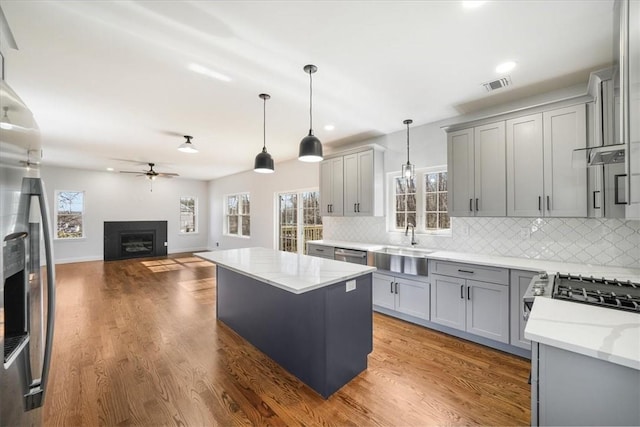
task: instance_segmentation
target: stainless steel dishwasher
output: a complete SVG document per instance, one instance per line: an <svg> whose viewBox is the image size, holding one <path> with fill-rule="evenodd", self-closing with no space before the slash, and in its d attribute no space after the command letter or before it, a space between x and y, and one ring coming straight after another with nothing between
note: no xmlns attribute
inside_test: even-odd
<svg viewBox="0 0 640 427"><path fill-rule="evenodd" d="M349 249L339 248L335 248L334 253L334 259L340 261L348 262L358 264L367 265L367 251Z"/></svg>

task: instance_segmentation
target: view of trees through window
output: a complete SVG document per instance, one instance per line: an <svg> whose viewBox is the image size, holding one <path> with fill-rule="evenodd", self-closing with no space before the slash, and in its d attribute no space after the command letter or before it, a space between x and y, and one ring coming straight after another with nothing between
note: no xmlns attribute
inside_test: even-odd
<svg viewBox="0 0 640 427"><path fill-rule="evenodd" d="M227 196L227 234L243 236L250 236L250 199L248 193L232 195Z"/></svg>
<svg viewBox="0 0 640 427"><path fill-rule="evenodd" d="M193 197L180 197L180 233L189 233L196 232L196 199Z"/></svg>
<svg viewBox="0 0 640 427"><path fill-rule="evenodd" d="M319 192L314 191L310 192L299 192L283 193L278 196L279 219L279 249L285 251L306 254L306 242L312 240L318 240L322 239L322 220L319 205Z"/></svg>
<svg viewBox="0 0 640 427"><path fill-rule="evenodd" d="M447 201L447 172L425 173L425 228L429 230L446 229L450 229L450 219L448 214Z"/></svg>
<svg viewBox="0 0 640 427"><path fill-rule="evenodd" d="M396 195L396 219L395 223L397 229L406 229L407 224L418 225L416 221L417 210L416 203L416 189L415 180L411 179L409 180L403 177L399 177L395 179Z"/></svg>
<svg viewBox="0 0 640 427"><path fill-rule="evenodd" d="M75 238L80 238L84 237L83 219L84 207L84 191L58 191L56 194L56 237L60 239Z"/></svg>

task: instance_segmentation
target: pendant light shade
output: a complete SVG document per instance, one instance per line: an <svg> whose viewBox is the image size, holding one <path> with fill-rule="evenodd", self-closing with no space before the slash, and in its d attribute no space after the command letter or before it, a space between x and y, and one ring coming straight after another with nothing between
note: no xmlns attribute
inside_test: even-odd
<svg viewBox="0 0 640 427"><path fill-rule="evenodd" d="M309 74L310 82L310 107L309 111L310 117L310 121L309 134L302 139L299 146L299 160L306 162L318 162L323 160L322 144L318 138L313 135L312 122L312 74L317 71L317 67L310 64L303 67L304 71Z"/></svg>
<svg viewBox="0 0 640 427"><path fill-rule="evenodd" d="M178 150L182 152L189 153L198 153L198 149L191 143L192 136L184 135L185 140L187 141L185 142L178 147Z"/></svg>
<svg viewBox="0 0 640 427"><path fill-rule="evenodd" d="M405 179L409 180L413 180L415 177L415 165L411 164L409 158L409 149L410 145L409 140L409 125L413 122L411 119L407 119L402 122L407 126L407 163L402 165L402 174Z"/></svg>
<svg viewBox="0 0 640 427"><path fill-rule="evenodd" d="M263 147L262 151L256 156L254 164L254 171L258 173L274 173L274 162L271 156L266 149L266 100L270 99L270 95L266 94L260 94L259 98L263 99L264 102L263 107Z"/></svg>

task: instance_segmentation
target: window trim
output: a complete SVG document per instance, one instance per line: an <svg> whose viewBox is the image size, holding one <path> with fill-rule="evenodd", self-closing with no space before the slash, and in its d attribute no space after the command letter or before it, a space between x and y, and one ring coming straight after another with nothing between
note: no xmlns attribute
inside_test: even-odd
<svg viewBox="0 0 640 427"><path fill-rule="evenodd" d="M451 221L450 228L434 230L425 228L426 202L424 183L425 175L432 173L447 172L447 164L416 169L416 222L415 233L425 235L452 237ZM387 173L387 204L387 232L392 233L405 234L404 230L397 229L395 226L396 205L395 192L395 179L402 176L401 170Z"/></svg>
<svg viewBox="0 0 640 427"><path fill-rule="evenodd" d="M54 200L55 205L54 216L54 220L53 222L55 229L53 236L54 241L74 241L83 240L87 238L86 231L86 224L85 220L86 214L86 190L54 190ZM82 230L82 236L76 237L58 237L58 229L59 201L59 193L83 193L82 202L82 212L81 216Z"/></svg>
<svg viewBox="0 0 640 427"><path fill-rule="evenodd" d="M179 222L178 220L179 228L179 235L190 235L199 234L199 207L198 198L195 196L180 196L179 205ZM182 199L194 199L194 231L182 231L182 224L181 226L182 218L182 209L181 211L182 203Z"/></svg>
<svg viewBox="0 0 640 427"><path fill-rule="evenodd" d="M245 239L251 239L251 231L249 228L249 235L242 235L242 216L247 216L251 219L251 207L249 209L250 211L248 215L241 212L242 207L241 200L241 196L245 195L249 196L249 206L251 206L251 200L250 192L240 192L236 193L230 193L224 195L223 208L223 215L224 219L223 230L223 236L230 237ZM229 216L228 209L228 201L229 197L234 197L238 197L238 233L230 233L228 227L228 220Z"/></svg>

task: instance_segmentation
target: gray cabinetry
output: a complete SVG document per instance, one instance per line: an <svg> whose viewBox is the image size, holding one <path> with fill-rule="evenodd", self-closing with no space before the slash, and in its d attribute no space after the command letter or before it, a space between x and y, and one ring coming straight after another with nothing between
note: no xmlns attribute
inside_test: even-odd
<svg viewBox="0 0 640 427"><path fill-rule="evenodd" d="M529 271L511 270L510 275L510 290L511 294L510 299L510 330L510 344L522 348L529 350L531 349L531 342L524 337L524 330L526 325L526 321L523 317L523 305L522 298L533 277L539 273Z"/></svg>
<svg viewBox="0 0 640 427"><path fill-rule="evenodd" d="M448 176L450 192L449 210L451 216L506 216L506 208L505 122L502 121L485 125L453 132L448 135Z"/></svg>
<svg viewBox="0 0 640 427"><path fill-rule="evenodd" d="M430 307L429 298L429 283L422 281L410 279L396 275L384 274L377 272L373 274L373 304L385 308L422 319L429 320L429 311Z"/></svg>
<svg viewBox="0 0 640 427"><path fill-rule="evenodd" d="M433 291L431 297L431 321L446 326L504 343L509 343L509 271L505 269L433 260L430 264L430 277Z"/></svg>
<svg viewBox="0 0 640 427"><path fill-rule="evenodd" d="M343 185L344 179L343 160L342 156L322 161L320 165L320 204L322 216L343 216Z"/></svg>
<svg viewBox="0 0 640 427"><path fill-rule="evenodd" d="M334 259L334 254L335 248L331 246L327 246L308 243L307 246L307 255L319 257L329 259Z"/></svg>

